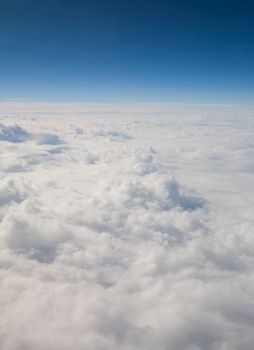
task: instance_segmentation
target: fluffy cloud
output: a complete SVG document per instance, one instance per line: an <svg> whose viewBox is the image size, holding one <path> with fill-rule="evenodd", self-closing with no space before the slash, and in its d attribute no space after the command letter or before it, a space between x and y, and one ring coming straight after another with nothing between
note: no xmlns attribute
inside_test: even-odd
<svg viewBox="0 0 254 350"><path fill-rule="evenodd" d="M2 121L0 129L0 283L0 347L5 350L53 350L57 349L126 350L150 349L191 350L252 350L254 339L252 329L254 324L253 215L253 122L247 118L240 123L233 120L205 117L189 118L184 125L179 123L179 118L117 119L73 118L70 123L68 118L20 118L12 116Z"/></svg>
<svg viewBox="0 0 254 350"><path fill-rule="evenodd" d="M0 141L4 141L16 143L25 141L29 138L29 134L22 128L19 125L7 126L3 124L0 124Z"/></svg>

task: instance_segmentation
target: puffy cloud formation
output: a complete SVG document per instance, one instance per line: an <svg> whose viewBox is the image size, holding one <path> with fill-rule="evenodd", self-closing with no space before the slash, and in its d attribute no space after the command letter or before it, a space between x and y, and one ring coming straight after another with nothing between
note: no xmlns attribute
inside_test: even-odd
<svg viewBox="0 0 254 350"><path fill-rule="evenodd" d="M28 139L29 138L29 134L22 128L19 125L7 126L3 124L0 124L0 141L6 141L14 143L22 142Z"/></svg>
<svg viewBox="0 0 254 350"><path fill-rule="evenodd" d="M253 120L249 118L242 119L214 117L207 115L184 119L184 124L178 117L144 118L104 118L31 117L21 118L13 116L2 118L0 129L0 307L0 347L4 350L53 350L57 349L122 350L252 350L254 341L254 246L253 227L254 155Z"/></svg>

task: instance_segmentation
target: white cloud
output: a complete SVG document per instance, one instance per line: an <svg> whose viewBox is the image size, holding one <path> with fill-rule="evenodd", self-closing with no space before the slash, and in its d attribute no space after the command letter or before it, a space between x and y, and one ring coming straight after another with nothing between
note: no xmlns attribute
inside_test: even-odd
<svg viewBox="0 0 254 350"><path fill-rule="evenodd" d="M254 338L252 330L254 322L253 305L254 290L253 277L253 148L253 120L247 117L240 121L232 117L222 118L201 114L194 117L186 116L184 125L177 116L146 119L142 117L103 118L29 117L9 116L2 120L0 132L0 309L0 348L6 350L53 350L57 349L126 350L158 349L183 350L252 350Z"/></svg>
<svg viewBox="0 0 254 350"><path fill-rule="evenodd" d="M120 116L130 118L141 117L152 118L160 116L180 116L189 119L197 119L197 117L203 116L208 119L215 114L225 119L228 116L237 120L239 115L246 115L250 116L253 114L254 106L221 105L190 104L164 103L135 103L131 104L109 103L97 103L75 102L43 102L20 100L0 100L0 114L5 118L8 116L20 116L31 115L36 116L43 115L44 117L49 116L61 116L66 115L69 117L78 116L82 115L83 116L104 118L105 116L118 118Z"/></svg>
<svg viewBox="0 0 254 350"><path fill-rule="evenodd" d="M22 128L18 125L8 126L3 125L5 124L0 124L0 141L4 141L16 143L25 141L29 138L29 134Z"/></svg>

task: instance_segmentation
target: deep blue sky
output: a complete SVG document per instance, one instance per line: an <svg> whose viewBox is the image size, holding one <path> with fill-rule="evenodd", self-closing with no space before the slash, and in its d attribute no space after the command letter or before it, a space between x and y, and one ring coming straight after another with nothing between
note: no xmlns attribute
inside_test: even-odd
<svg viewBox="0 0 254 350"><path fill-rule="evenodd" d="M146 101L254 104L254 2L227 0L202 1L192 0L157 1L85 0L0 0L0 99L14 98L41 100L64 100L142 102Z"/></svg>

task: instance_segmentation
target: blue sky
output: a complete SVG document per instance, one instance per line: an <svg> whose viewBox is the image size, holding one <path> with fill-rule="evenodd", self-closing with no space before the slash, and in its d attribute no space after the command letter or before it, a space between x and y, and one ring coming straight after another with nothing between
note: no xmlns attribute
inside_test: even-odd
<svg viewBox="0 0 254 350"><path fill-rule="evenodd" d="M0 99L63 100L71 101L152 102L218 103L253 104L254 96L254 4L250 1L216 1L161 1L137 1L59 0L0 0Z"/></svg>

